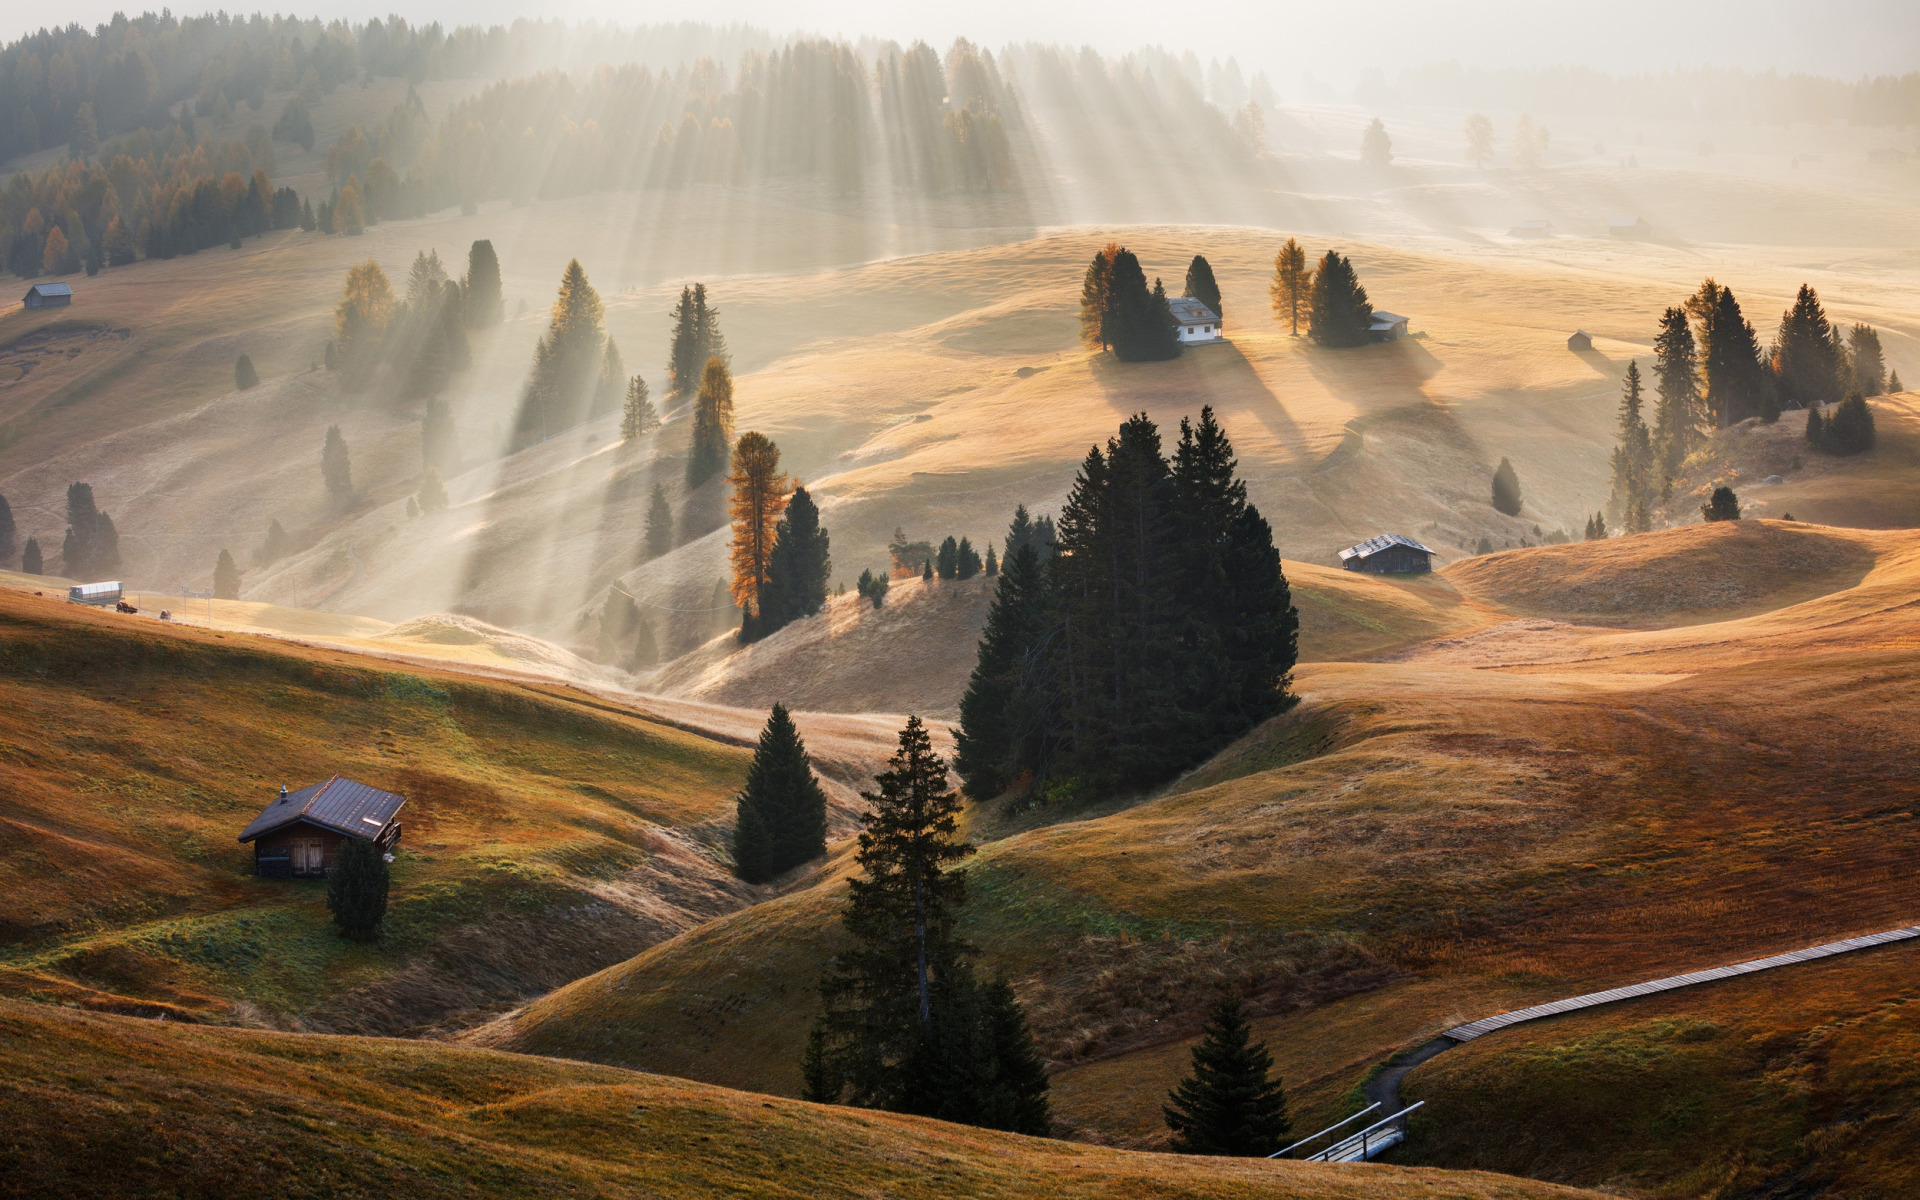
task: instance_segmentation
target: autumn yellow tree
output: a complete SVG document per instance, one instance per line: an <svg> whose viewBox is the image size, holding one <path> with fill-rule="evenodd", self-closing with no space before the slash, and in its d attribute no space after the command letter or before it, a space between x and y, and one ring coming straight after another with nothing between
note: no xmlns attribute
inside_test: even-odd
<svg viewBox="0 0 1920 1200"><path fill-rule="evenodd" d="M340 191L333 207L333 226L336 231L351 235L359 235L365 230L366 212L358 177L354 175Z"/></svg>
<svg viewBox="0 0 1920 1200"><path fill-rule="evenodd" d="M757 613L761 587L765 582L776 539L776 527L792 489L790 481L779 470L780 451L775 443L755 430L742 434L732 453L730 516L733 536L731 556L732 572L731 595L749 623Z"/></svg>
<svg viewBox="0 0 1920 1200"><path fill-rule="evenodd" d="M1269 290L1274 314L1277 322L1290 325L1290 332L1297 336L1299 329L1299 320L1311 287L1312 271L1307 267L1303 248L1291 236L1276 254L1274 275Z"/></svg>
<svg viewBox="0 0 1920 1200"><path fill-rule="evenodd" d="M334 361L341 373L343 384L350 390L358 390L366 386L377 363L395 307L395 297L387 276L376 261L370 259L349 269L341 300L336 307Z"/></svg>
<svg viewBox="0 0 1920 1200"><path fill-rule="evenodd" d="M697 395L690 448L686 466L688 488L698 487L727 465L727 445L732 437L734 419L731 375L724 359L717 357L708 358Z"/></svg>

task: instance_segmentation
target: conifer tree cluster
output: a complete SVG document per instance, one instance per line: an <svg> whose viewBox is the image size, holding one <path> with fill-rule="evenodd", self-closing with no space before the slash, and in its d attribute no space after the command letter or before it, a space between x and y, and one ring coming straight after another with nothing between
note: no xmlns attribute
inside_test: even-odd
<svg viewBox="0 0 1920 1200"><path fill-rule="evenodd" d="M440 396L453 376L472 367L471 351L467 335L464 292L460 282L450 279L436 251L421 251L408 271L405 299L397 306L387 337L387 355L393 363L405 397L416 400Z"/></svg>
<svg viewBox="0 0 1920 1200"><path fill-rule="evenodd" d="M937 578L948 581L969 579L980 573L983 567L983 561L966 536L956 539L950 534L941 544L934 556L933 565Z"/></svg>
<svg viewBox="0 0 1920 1200"><path fill-rule="evenodd" d="M120 568L117 531L109 514L98 509L90 484L76 481L69 486L66 499L67 526L62 548L62 574L84 582L105 579Z"/></svg>
<svg viewBox="0 0 1920 1200"><path fill-rule="evenodd" d="M1090 348L1111 349L1120 361L1153 361L1177 357L1181 351L1177 323L1167 305L1163 284L1157 278L1150 288L1136 255L1112 243L1096 254L1083 278L1080 317L1082 339Z"/></svg>
<svg viewBox="0 0 1920 1200"><path fill-rule="evenodd" d="M686 463L686 480L689 490L697 488L726 467L734 423L733 382L726 360L718 356L707 359L696 398L689 451Z"/></svg>
<svg viewBox="0 0 1920 1200"><path fill-rule="evenodd" d="M882 607L890 585L888 576L884 574L876 575L869 569L864 569L858 580L856 590L858 595L868 600L876 610Z"/></svg>
<svg viewBox="0 0 1920 1200"><path fill-rule="evenodd" d="M825 854L825 796L814 775L805 745L785 706L775 703L758 741L745 784L737 799L737 817L734 841L735 872L748 882L761 883Z"/></svg>
<svg viewBox="0 0 1920 1200"><path fill-rule="evenodd" d="M1053 555L1057 542L1057 537L1052 516L1044 514L1036 519L1030 517L1024 504L1019 504L1016 509L1008 530L1002 562L1003 566L1017 554L1021 547L1031 545L1043 563Z"/></svg>
<svg viewBox="0 0 1920 1200"><path fill-rule="evenodd" d="M1607 511L1626 534L1648 532L1652 527L1652 516L1657 490L1654 478L1657 466L1651 431L1642 417L1643 389L1641 376L1636 361L1631 361L1623 382L1618 428L1618 443L1611 457L1612 486Z"/></svg>
<svg viewBox="0 0 1920 1200"><path fill-rule="evenodd" d="M806 1098L923 1115L960 1123L1037 1135L1049 1133L1048 1081L1022 1010L1004 980L978 981L970 964L974 951L956 933L957 916L966 899L966 877L953 867L975 850L956 836L960 799L947 785L947 766L933 750L926 728L916 716L901 731L898 749L867 799L856 860L862 873L849 881L850 899L841 919L854 944L835 958L820 984L825 1011L811 1034L802 1064Z"/></svg>
<svg viewBox="0 0 1920 1200"><path fill-rule="evenodd" d="M802 617L815 615L825 603L831 564L829 532L820 525L819 509L804 486L795 486L775 527L774 541L764 583L759 591L745 640L753 640L765 636Z"/></svg>
<svg viewBox="0 0 1920 1200"><path fill-rule="evenodd" d="M533 365L522 393L514 434L517 445L528 445L618 408L629 383L617 348L604 332L602 303L576 258L565 267L547 332L536 347Z"/></svg>
<svg viewBox="0 0 1920 1200"><path fill-rule="evenodd" d="M1584 537L1587 541L1603 540L1610 536L1604 512L1594 512L1588 519L1586 523Z"/></svg>
<svg viewBox="0 0 1920 1200"><path fill-rule="evenodd" d="M1173 1089L1162 1113L1174 1136L1172 1149L1178 1153L1214 1156L1267 1157L1280 1150L1290 1129L1281 1081L1269 1076L1274 1062L1264 1042L1254 1042L1243 1004L1231 995L1216 1004L1191 1055L1192 1072Z"/></svg>
<svg viewBox="0 0 1920 1200"><path fill-rule="evenodd" d="M1686 459L1699 444L1708 415L1700 386L1697 346L1687 312L1681 307L1668 307L1662 317L1660 332L1654 341L1657 406L1652 438L1663 498L1670 493L1672 479L1679 474Z"/></svg>
<svg viewBox="0 0 1920 1200"><path fill-rule="evenodd" d="M724 364L731 361L718 321L718 311L709 305L704 282L685 286L671 314L673 322L667 369L669 389L677 404L702 387L710 359L719 358Z"/></svg>
<svg viewBox="0 0 1920 1200"><path fill-rule="evenodd" d="M1306 304L1309 320L1309 337L1318 344L1329 347L1355 347L1371 341L1372 305L1349 259L1329 249L1312 274Z"/></svg>
<svg viewBox="0 0 1920 1200"><path fill-rule="evenodd" d="M1783 313L1772 351L1771 366L1784 407L1808 407L1835 401L1846 395L1850 362L1838 329L1829 322L1814 288L1802 283L1792 306Z"/></svg>
<svg viewBox="0 0 1920 1200"><path fill-rule="evenodd" d="M1025 779L1137 792L1170 778L1287 706L1289 673L1296 660L1298 621L1268 523L1248 501L1227 437L1207 407L1197 425L1185 419L1172 460L1163 455L1159 430L1144 414L1128 420L1105 448L1090 449L1058 522L1058 552L1043 556L1032 522L1011 530L973 674L962 702L956 766L971 797L988 798Z"/></svg>
<svg viewBox="0 0 1920 1200"><path fill-rule="evenodd" d="M1807 442L1821 452L1838 456L1847 456L1864 452L1872 448L1876 439L1874 420L1870 407L1857 390L1838 405L1831 416L1826 416L1817 404L1809 407L1805 435Z"/></svg>

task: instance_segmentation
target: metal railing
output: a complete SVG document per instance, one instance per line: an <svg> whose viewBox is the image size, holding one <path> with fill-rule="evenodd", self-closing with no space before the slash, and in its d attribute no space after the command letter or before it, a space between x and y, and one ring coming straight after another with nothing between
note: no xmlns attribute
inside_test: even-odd
<svg viewBox="0 0 1920 1200"><path fill-rule="evenodd" d="M1333 1144L1324 1150L1306 1157L1306 1161L1337 1162L1352 1162L1367 1161L1407 1138L1407 1117L1426 1102L1418 1102Z"/></svg>
<svg viewBox="0 0 1920 1200"><path fill-rule="evenodd" d="M1326 1136L1381 1107L1380 1103L1376 1102L1335 1124L1268 1156L1270 1158L1282 1158L1296 1150Z"/></svg>

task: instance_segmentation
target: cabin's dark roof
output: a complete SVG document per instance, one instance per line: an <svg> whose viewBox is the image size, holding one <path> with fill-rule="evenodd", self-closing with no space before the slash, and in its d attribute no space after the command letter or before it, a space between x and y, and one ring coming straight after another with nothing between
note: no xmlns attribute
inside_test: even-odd
<svg viewBox="0 0 1920 1200"><path fill-rule="evenodd" d="M1217 323L1219 318L1204 302L1196 298L1182 296L1167 298L1167 306L1177 321L1184 324L1199 323Z"/></svg>
<svg viewBox="0 0 1920 1200"><path fill-rule="evenodd" d="M1437 553L1409 537L1397 534L1381 535L1340 551L1338 556L1343 562L1354 557L1366 558L1394 546L1404 546L1429 555Z"/></svg>
<svg viewBox="0 0 1920 1200"><path fill-rule="evenodd" d="M237 839L247 843L299 819L353 837L372 840L392 821L406 798L335 775L321 783L279 796L257 817Z"/></svg>
<svg viewBox="0 0 1920 1200"><path fill-rule="evenodd" d="M43 297L64 296L70 296L74 293L68 284L61 282L49 282L32 285L29 289L29 294L37 294Z"/></svg>

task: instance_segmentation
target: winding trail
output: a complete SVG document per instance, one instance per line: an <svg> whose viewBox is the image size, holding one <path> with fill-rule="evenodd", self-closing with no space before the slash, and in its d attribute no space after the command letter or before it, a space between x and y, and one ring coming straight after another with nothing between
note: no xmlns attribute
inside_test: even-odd
<svg viewBox="0 0 1920 1200"><path fill-rule="evenodd" d="M1657 993L1723 980L1903 941L1920 938L1920 926L1911 926L1828 943L1792 952L1606 990L1491 1016L1451 1029L1380 1071L1363 1085L1363 1094L1369 1103L1379 1102L1388 1113L1398 1112L1403 1106L1398 1090L1403 1079L1412 1069L1464 1042L1516 1025Z"/></svg>

